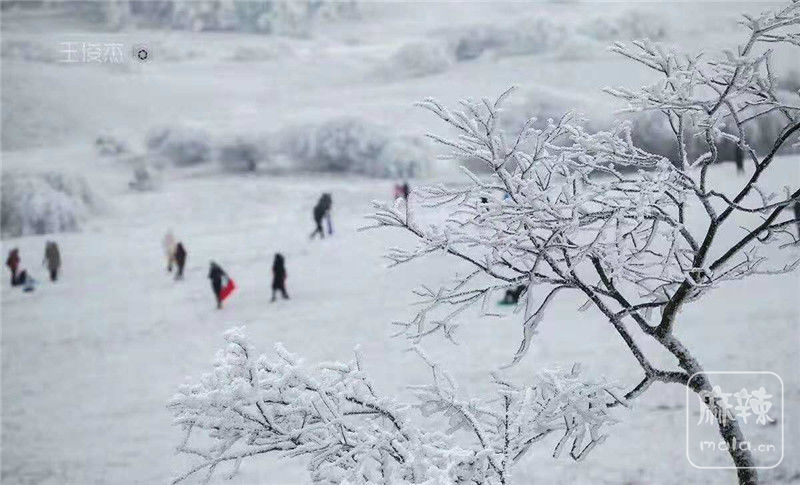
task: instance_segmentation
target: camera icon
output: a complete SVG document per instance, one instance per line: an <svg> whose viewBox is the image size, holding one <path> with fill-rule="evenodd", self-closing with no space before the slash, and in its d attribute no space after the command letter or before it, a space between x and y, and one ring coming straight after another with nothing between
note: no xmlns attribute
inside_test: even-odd
<svg viewBox="0 0 800 485"><path fill-rule="evenodd" d="M137 61L143 63L152 61L152 51L150 47L144 44L138 44L133 46L131 53L133 58Z"/></svg>

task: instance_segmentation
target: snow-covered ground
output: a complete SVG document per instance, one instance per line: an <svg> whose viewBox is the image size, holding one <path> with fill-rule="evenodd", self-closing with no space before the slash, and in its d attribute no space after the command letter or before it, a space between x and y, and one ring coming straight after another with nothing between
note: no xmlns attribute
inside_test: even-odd
<svg viewBox="0 0 800 485"><path fill-rule="evenodd" d="M42 284L30 295L2 281L2 482L12 484L168 483L187 463L173 452L181 437L165 405L180 383L209 369L224 330L241 324L262 351L278 342L312 360L344 360L357 344L382 391L395 393L428 379L427 369L407 350L407 342L391 337L391 321L411 316L412 289L421 283L439 284L455 269L453 260L439 256L389 270L380 256L389 247L413 242L398 231L359 232L372 199L389 199L395 181L320 175L223 174L212 164L194 170L166 170L160 191L140 193L129 191L130 165L95 153L91 144L99 132L116 132L136 148L149 127L184 122L213 132L274 131L291 124L315 122L340 115L356 116L389 125L399 132L418 135L436 125L412 103L430 95L449 103L463 96L494 96L513 83L530 93L605 100L597 93L602 85L639 85L643 71L598 49L581 58L563 55L485 56L429 76L386 78L381 68L399 46L421 38L435 38L440 29L484 23L499 25L525 14L545 14L571 22L593 15L613 15L631 5L456 4L366 4L365 19L334 25L311 39L287 39L240 34L152 31L98 32L57 19L43 27L41 18L4 15L2 42L32 42L52 53L64 41L143 43L154 47L154 61L143 65L72 65L2 57L3 172L57 170L84 174L106 203L101 213L88 220L80 232L2 240L3 253L19 246L23 264ZM781 467L761 473L767 483L800 483L800 379L797 375L800 334L800 279L794 274L730 284L681 313L677 331L708 370L770 370L782 376L786 387L784 418L787 451ZM735 483L733 470L696 470L686 461L684 391L680 386L657 385L620 417L608 440L581 463L551 459L552 443L545 443L518 468L517 483ZM620 340L597 311L577 312L581 299L560 301L542 324L532 352L510 373L520 379L545 366L583 362L590 374L607 376L628 387L641 376ZM471 320L461 331L458 347L434 337L424 345L472 393L488 389L488 372L509 360L520 338L519 317ZM666 4L639 5L642 10L667 20L677 43L717 45L735 32L730 19L739 11L761 9L751 4ZM243 463L240 474L227 483L308 483L302 462L265 457ZM334 237L310 242L311 209L322 191L334 194ZM160 240L170 227L189 252L185 281L174 282L167 272ZM209 260L217 261L240 286L222 311L216 311L207 275ZM270 267L275 251L286 255L290 301L269 302ZM46 240L58 240L63 258L63 275L56 284L47 283L40 261ZM772 187L800 182L797 157L780 159ZM723 188L738 181L730 164L713 168ZM412 185L454 179L452 171L440 168ZM714 14L724 19L714 33L703 27Z"/></svg>

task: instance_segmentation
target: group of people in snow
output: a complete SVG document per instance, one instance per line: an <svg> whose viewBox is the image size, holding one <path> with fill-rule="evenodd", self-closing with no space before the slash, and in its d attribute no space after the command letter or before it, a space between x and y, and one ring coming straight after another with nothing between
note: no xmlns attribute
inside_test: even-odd
<svg viewBox="0 0 800 485"><path fill-rule="evenodd" d="M31 292L35 290L36 281L29 273L26 269L21 269L21 256L18 248L13 248L9 252L6 262L11 274L11 286L16 287L21 286L25 292ZM47 241L45 246L44 257L42 263L48 270L51 281L55 282L58 278L59 271L61 267L61 261L60 250L56 242L52 241Z"/></svg>
<svg viewBox="0 0 800 485"><path fill-rule="evenodd" d="M182 280L188 254L182 241L178 241L170 229L165 235L162 242L167 262L167 271L171 272L175 267L175 280ZM221 309L224 301L236 288L235 282L222 268L217 262L211 261L209 267L208 276L216 302L217 308ZM310 237L312 239L318 235L321 239L325 237L325 228L329 236L333 234L331 218L332 198L331 193L323 193L314 207L312 212L315 228ZM285 264L285 257L280 253L275 253L272 268L271 301L274 302L279 294L284 299L289 299L286 283L288 275ZM328 227L323 227L323 222Z"/></svg>

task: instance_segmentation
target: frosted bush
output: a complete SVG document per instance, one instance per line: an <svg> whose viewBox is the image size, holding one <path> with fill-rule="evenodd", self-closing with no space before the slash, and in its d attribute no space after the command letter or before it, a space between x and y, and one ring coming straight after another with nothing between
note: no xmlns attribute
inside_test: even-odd
<svg viewBox="0 0 800 485"><path fill-rule="evenodd" d="M95 141L95 147L100 155L105 156L113 156L125 153L129 151L127 144L114 135L108 134L100 134Z"/></svg>
<svg viewBox="0 0 800 485"><path fill-rule="evenodd" d="M237 136L237 137L223 141L218 148L218 159L221 166L226 170L239 172L240 171L254 171L258 169L259 164L267 158L267 151L266 142L256 137Z"/></svg>
<svg viewBox="0 0 800 485"><path fill-rule="evenodd" d="M131 1L129 11L133 18L153 26L184 30L201 31L245 31L284 35L301 36L308 35L318 20L330 20L352 16L357 12L356 3L352 1L347 2L324 0L263 0L259 1L247 0L220 1L216 0L174 0L158 1Z"/></svg>
<svg viewBox="0 0 800 485"><path fill-rule="evenodd" d="M301 170L348 173L385 177L404 175L415 176L425 163L420 147L404 138L398 137L385 127L354 118L338 118L318 125L290 130L283 137L283 148L296 162L296 168Z"/></svg>
<svg viewBox="0 0 800 485"><path fill-rule="evenodd" d="M599 16L584 23L578 27L577 32L598 40L605 41L628 40L646 38L653 40L660 40L666 38L668 34L668 29L664 21L653 15L647 15L637 10L630 10L615 17Z"/></svg>
<svg viewBox="0 0 800 485"><path fill-rule="evenodd" d="M424 173L428 166L429 154L427 150L427 146L420 140L408 138L397 138L390 141L384 145L378 158L378 162L375 168L377 171L370 175L380 176L388 178L410 178L419 176Z"/></svg>
<svg viewBox="0 0 800 485"><path fill-rule="evenodd" d="M381 68L381 72L384 76L392 78L403 77L420 77L435 74L446 71L453 63L451 55L447 48L443 44L432 42L412 42L402 46L391 56Z"/></svg>
<svg viewBox="0 0 800 485"><path fill-rule="evenodd" d="M2 176L2 237L15 237L33 234L44 234L78 230L81 223L93 211L98 209L99 202L84 177L51 172L38 174L7 173Z"/></svg>
<svg viewBox="0 0 800 485"><path fill-rule="evenodd" d="M498 56L523 55L538 54L554 50L563 43L568 36L568 31L564 26L544 17L534 17L521 20L513 24L504 26L484 25L476 25L451 32L448 36L455 59L460 62L477 59L489 51Z"/></svg>
<svg viewBox="0 0 800 485"><path fill-rule="evenodd" d="M134 165L133 176L132 180L128 183L131 190L143 192L156 190L162 186L162 179L157 170L156 170L142 158L136 161Z"/></svg>
<svg viewBox="0 0 800 485"><path fill-rule="evenodd" d="M161 156L169 160L176 166L190 166L206 162L211 159L211 148L208 134L202 130L180 126L172 127L157 127L150 130L146 137L146 147L151 154Z"/></svg>
<svg viewBox="0 0 800 485"><path fill-rule="evenodd" d="M228 468L224 474L232 478L246 458L268 454L306 458L312 483L327 484L411 483L418 484L508 484L514 467L538 441L553 438L556 458L563 452L578 461L606 438L606 430L616 422L608 408L625 401L611 384L584 380L579 367L541 371L522 387L495 377L494 392L481 399L466 397L450 375L429 359L420 348L414 349L430 369L432 383L412 387L415 399L408 403L378 393L358 353L351 362L329 362L312 365L277 344L273 353L259 355L240 328L226 331L226 346L217 353L213 370L194 382L182 386L170 402L175 424L184 429L184 437L177 450L191 457L193 462L172 484L196 477L208 481L218 469Z"/></svg>

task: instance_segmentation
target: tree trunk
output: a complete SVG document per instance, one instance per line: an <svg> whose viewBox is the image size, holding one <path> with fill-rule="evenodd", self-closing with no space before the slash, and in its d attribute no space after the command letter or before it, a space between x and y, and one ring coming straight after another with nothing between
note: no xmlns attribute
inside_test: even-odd
<svg viewBox="0 0 800 485"><path fill-rule="evenodd" d="M740 485L758 485L757 469L753 468L756 464L750 450L741 448L741 444L747 442L735 416L731 415L726 418L718 421L719 433L728 446L729 453L737 469L738 480ZM708 378L704 373L696 376L691 380L690 387L696 394L712 392L712 386ZM704 400L700 394L701 399L705 402L710 412L715 416L725 416L724 410L717 400Z"/></svg>
<svg viewBox="0 0 800 485"><path fill-rule="evenodd" d="M679 364L691 378L686 384L693 391L698 394L705 403L714 416L723 416L724 414L718 400L709 400L702 399L702 394L713 395L713 387L708 377L699 363L676 337L670 334L657 336L658 340L674 355L678 358ZM735 417L731 415L727 419L718 421L720 435L728 446L729 453L737 469L738 480L740 485L758 485L758 475L754 458L750 450L741 448L741 444L747 441Z"/></svg>

